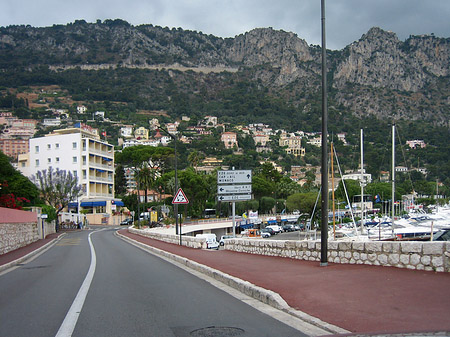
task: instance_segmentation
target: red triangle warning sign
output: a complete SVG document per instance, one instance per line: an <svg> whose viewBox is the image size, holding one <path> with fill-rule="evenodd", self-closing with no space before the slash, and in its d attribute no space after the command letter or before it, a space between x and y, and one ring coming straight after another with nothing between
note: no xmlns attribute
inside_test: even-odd
<svg viewBox="0 0 450 337"><path fill-rule="evenodd" d="M189 202L182 189L180 187L176 194L172 202L172 204L188 204Z"/></svg>

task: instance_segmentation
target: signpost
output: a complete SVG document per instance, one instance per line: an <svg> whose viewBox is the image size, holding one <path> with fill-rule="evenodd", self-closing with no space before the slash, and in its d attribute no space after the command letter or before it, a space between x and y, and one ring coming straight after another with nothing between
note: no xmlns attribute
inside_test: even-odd
<svg viewBox="0 0 450 337"><path fill-rule="evenodd" d="M251 193L252 191L252 187L251 183L246 185L218 185L218 194L234 194L247 193Z"/></svg>
<svg viewBox="0 0 450 337"><path fill-rule="evenodd" d="M218 184L233 184L246 183L251 184L252 178L252 174L251 170L229 170L227 171L218 171Z"/></svg>
<svg viewBox="0 0 450 337"><path fill-rule="evenodd" d="M219 195L218 198L219 201L241 201L250 200L252 199L251 194L239 194L235 195Z"/></svg>
<svg viewBox="0 0 450 337"><path fill-rule="evenodd" d="M185 204L186 206L189 202L186 196L181 188L179 188L174 198L173 199L172 204L176 205L181 204ZM180 222L179 230L180 242L180 247L182 244L182 227ZM178 221L178 209L176 206L176 211L175 214L177 223Z"/></svg>
<svg viewBox="0 0 450 337"><path fill-rule="evenodd" d="M252 170L236 170L232 170L224 171L218 171L217 180L218 187L217 191L218 195L218 201L232 201L233 237L235 237L235 201L240 201L251 200L252 184L251 186L252 178Z"/></svg>

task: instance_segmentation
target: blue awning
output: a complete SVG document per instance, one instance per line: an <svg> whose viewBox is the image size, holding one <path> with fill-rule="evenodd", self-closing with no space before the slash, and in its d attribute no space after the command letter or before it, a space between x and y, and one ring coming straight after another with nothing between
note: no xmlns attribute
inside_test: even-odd
<svg viewBox="0 0 450 337"><path fill-rule="evenodd" d="M77 209L78 207L78 203L76 202L70 202L68 206L68 208L73 208Z"/></svg>
<svg viewBox="0 0 450 337"><path fill-rule="evenodd" d="M251 224L246 224L242 222L239 227L242 229L249 229L254 227L254 225L250 223Z"/></svg>
<svg viewBox="0 0 450 337"><path fill-rule="evenodd" d="M106 201L92 201L90 202L81 202L80 206L83 207L91 207L106 206Z"/></svg>
<svg viewBox="0 0 450 337"><path fill-rule="evenodd" d="M117 206L121 207L125 205L124 204L121 200L114 200L114 204Z"/></svg>

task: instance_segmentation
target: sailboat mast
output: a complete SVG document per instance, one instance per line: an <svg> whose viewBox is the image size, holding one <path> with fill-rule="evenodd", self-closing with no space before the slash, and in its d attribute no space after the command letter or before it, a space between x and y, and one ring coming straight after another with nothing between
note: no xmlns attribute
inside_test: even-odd
<svg viewBox="0 0 450 337"><path fill-rule="evenodd" d="M365 209L364 198L364 170L363 157L364 159L363 152L363 129L361 129L360 132L360 136L361 142L360 146L361 150L361 162L360 160L361 166L360 176L361 196L361 231L363 230L364 222L364 213Z"/></svg>
<svg viewBox="0 0 450 337"><path fill-rule="evenodd" d="M336 224L335 217L335 194L334 175L334 169L333 164L334 160L333 151L333 140L331 143L331 167L332 187L332 204L333 224L333 239L336 239L336 235L335 224Z"/></svg>
<svg viewBox="0 0 450 337"><path fill-rule="evenodd" d="M394 228L395 210L395 124L393 124L392 127L392 174L391 172L392 180L392 206L391 204L392 210L392 219L391 217L392 225L392 234L393 238L395 234Z"/></svg>

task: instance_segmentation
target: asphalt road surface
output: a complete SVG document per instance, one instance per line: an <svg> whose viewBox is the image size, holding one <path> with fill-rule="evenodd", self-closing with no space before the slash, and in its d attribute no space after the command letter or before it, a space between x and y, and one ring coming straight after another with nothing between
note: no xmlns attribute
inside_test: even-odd
<svg viewBox="0 0 450 337"><path fill-rule="evenodd" d="M98 230L68 233L53 247L34 259L0 275L0 336L85 336L238 336L306 336L297 330L267 315L201 279L161 259L139 249L117 238L111 228Z"/></svg>

